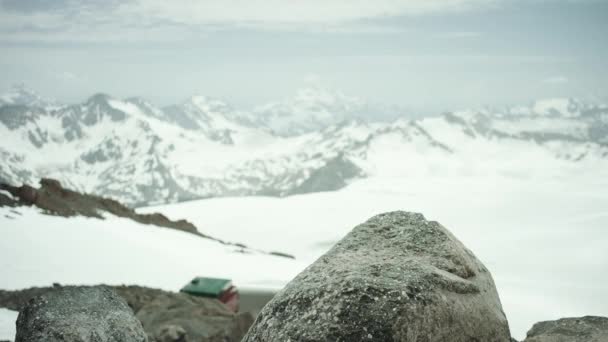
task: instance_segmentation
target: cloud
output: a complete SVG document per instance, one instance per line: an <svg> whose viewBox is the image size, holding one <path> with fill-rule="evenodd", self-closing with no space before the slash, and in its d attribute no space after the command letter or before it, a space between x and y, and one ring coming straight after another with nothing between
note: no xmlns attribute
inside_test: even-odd
<svg viewBox="0 0 608 342"><path fill-rule="evenodd" d="M50 74L52 77L57 79L63 81L69 82L79 80L80 78L79 76L72 72L67 71L64 71L60 72L51 72Z"/></svg>
<svg viewBox="0 0 608 342"><path fill-rule="evenodd" d="M58 0L58 1L30 0L2 0L0 3L0 7L4 10L14 11L19 12L26 12L28 13L42 11L50 11L59 8L63 7L67 5L67 1Z"/></svg>
<svg viewBox="0 0 608 342"><path fill-rule="evenodd" d="M390 27L370 25L366 20L408 15L421 15L435 12L464 10L492 4L499 0L302 0L295 1L285 0L72 0L0 0L0 39L9 41L30 40L75 40L104 38L119 33L116 39L131 35L145 36L152 29L188 30L209 31L231 28L252 28L268 30L316 30L322 32L352 32L383 33L396 29Z"/></svg>
<svg viewBox="0 0 608 342"><path fill-rule="evenodd" d="M20 13L56 12L91 10L104 10L114 8L123 3L136 0L54 0L50 1L46 0L0 0L0 9Z"/></svg>
<svg viewBox="0 0 608 342"><path fill-rule="evenodd" d="M187 24L250 23L330 23L350 21L362 19L403 15L413 15L431 12L463 9L493 3L493 0L348 0L316 0L296 1L274 0L210 0L202 1L180 0L146 0L124 6L124 10L133 12L144 13L144 15Z"/></svg>
<svg viewBox="0 0 608 342"><path fill-rule="evenodd" d="M547 78L541 81L543 82L543 83L556 85L559 84L564 84L569 82L569 79L563 76L554 76L552 77Z"/></svg>
<svg viewBox="0 0 608 342"><path fill-rule="evenodd" d="M305 84L310 85L316 85L321 84L323 83L323 79L319 74L313 73L308 73L310 74L305 75L303 80Z"/></svg>
<svg viewBox="0 0 608 342"><path fill-rule="evenodd" d="M482 36L482 32L470 31L454 31L450 32L444 32L434 35L434 37L442 39L456 39L477 38L481 36Z"/></svg>

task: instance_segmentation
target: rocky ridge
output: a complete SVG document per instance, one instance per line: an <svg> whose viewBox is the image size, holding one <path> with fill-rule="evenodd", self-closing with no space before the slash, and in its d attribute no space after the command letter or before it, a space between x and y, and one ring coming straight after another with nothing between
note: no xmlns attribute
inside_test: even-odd
<svg viewBox="0 0 608 342"><path fill-rule="evenodd" d="M181 231L199 236L203 238L212 240L222 244L235 247L240 251L262 253L282 257L295 258L288 254L280 252L267 252L248 247L240 243L229 242L212 237L199 231L195 225L185 219L174 221L160 213L142 214L114 200L94 195L84 194L62 187L58 180L43 178L40 182L40 188L35 188L29 185L25 185L18 187L0 183L0 206L17 206L24 205L37 207L47 214L66 217L79 216L91 217L104 220L104 215L110 214L119 217L130 219L137 222Z"/></svg>

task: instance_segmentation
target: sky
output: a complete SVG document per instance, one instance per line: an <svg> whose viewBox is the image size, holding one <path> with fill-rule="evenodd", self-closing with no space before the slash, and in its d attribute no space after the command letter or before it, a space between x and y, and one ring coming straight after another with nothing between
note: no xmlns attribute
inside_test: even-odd
<svg viewBox="0 0 608 342"><path fill-rule="evenodd" d="M249 106L292 96L300 88L317 84L375 102L394 104L422 112L431 112L485 106L524 104L536 99L551 97L575 97L593 101L608 102L608 0L319 0L297 1L275 0L125 0L0 0L0 91L18 83L62 102L78 102L99 91L118 97L141 96L159 105L181 102L191 95L200 94L221 98L239 106Z"/></svg>

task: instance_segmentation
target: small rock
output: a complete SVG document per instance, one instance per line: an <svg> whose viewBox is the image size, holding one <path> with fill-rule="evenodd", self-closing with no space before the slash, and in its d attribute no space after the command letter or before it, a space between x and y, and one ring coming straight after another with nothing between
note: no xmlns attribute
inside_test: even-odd
<svg viewBox="0 0 608 342"><path fill-rule="evenodd" d="M167 325L160 327L158 335L154 340L154 342L187 342L188 340L186 331L180 326L172 325Z"/></svg>
<svg viewBox="0 0 608 342"><path fill-rule="evenodd" d="M565 318L554 321L547 321L536 323L528 333L524 342L608 342L608 317L590 316L577 318Z"/></svg>
<svg viewBox="0 0 608 342"><path fill-rule="evenodd" d="M214 341L239 342L253 321L250 314L234 314L223 304L217 300L213 299L196 297L185 294L169 295L160 294L151 301L142 306L137 312L137 318L141 321L144 328L154 341L182 341L167 339L172 332L184 331L187 341ZM166 329L171 326L180 328L178 329Z"/></svg>

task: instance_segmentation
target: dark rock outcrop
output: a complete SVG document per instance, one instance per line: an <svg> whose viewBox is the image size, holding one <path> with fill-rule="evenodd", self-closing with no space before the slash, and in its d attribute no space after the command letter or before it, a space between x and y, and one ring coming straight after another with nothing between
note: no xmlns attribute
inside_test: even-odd
<svg viewBox="0 0 608 342"><path fill-rule="evenodd" d="M0 308L6 308L10 310L20 312L27 304L30 299L43 295L53 290L56 287L33 287L27 289L11 291L9 290L0 290Z"/></svg>
<svg viewBox="0 0 608 342"><path fill-rule="evenodd" d="M547 321L536 323L528 333L524 342L604 342L608 341L608 317L588 316L577 318L565 318L554 321Z"/></svg>
<svg viewBox="0 0 608 342"><path fill-rule="evenodd" d="M298 186L284 194L287 195L293 195L317 192L338 190L346 186L348 182L356 178L363 177L364 173L360 168L342 154L341 154L327 161L324 166L312 171L305 181Z"/></svg>
<svg viewBox="0 0 608 342"><path fill-rule="evenodd" d="M253 249L239 243L226 241L209 236L200 232L195 225L184 219L173 221L160 213L142 214L112 199L77 192L63 187L58 180L42 178L38 189L26 184L18 187L7 184L0 183L0 189L10 193L14 198L10 198L4 194L0 193L0 206L16 206L21 205L36 206L49 214L67 217L78 216L83 216L103 219L103 213L108 213L116 216L130 219L143 224L147 224L186 232L230 246L234 246L241 251L262 253L275 256L296 259L292 255L280 252L269 252Z"/></svg>
<svg viewBox="0 0 608 342"><path fill-rule="evenodd" d="M7 196L6 194L0 193L0 207L6 206L9 207L14 207L18 205L18 202L11 196Z"/></svg>
<svg viewBox="0 0 608 342"><path fill-rule="evenodd" d="M184 220L172 221L160 213L146 214L140 214L116 201L111 199L87 194L82 194L78 192L64 188L57 180L44 178L40 182L40 188L36 189L28 185L24 185L17 187L6 184L0 184L0 189L7 191L17 198L23 204L36 206L46 211L51 214L68 217L80 215L89 217L102 218L101 213L106 212L121 217L129 218L141 223L148 224L185 231L193 234L202 235L192 223Z"/></svg>
<svg viewBox="0 0 608 342"><path fill-rule="evenodd" d="M146 342L147 338L141 324L125 301L108 287L100 286L96 287L66 287L56 288L40 296L32 298L19 314L17 321L17 332L15 342L37 342L41 341L52 342L66 341L71 342L112 342L116 341L133 342Z"/></svg>
<svg viewBox="0 0 608 342"><path fill-rule="evenodd" d="M468 342L472 341L495 342L510 342L508 324L490 273L479 260L448 231L437 222L428 221L420 214L404 212L392 212L379 215L356 227L339 243L300 274L266 305L242 342L299 341L323 341Z"/></svg>

